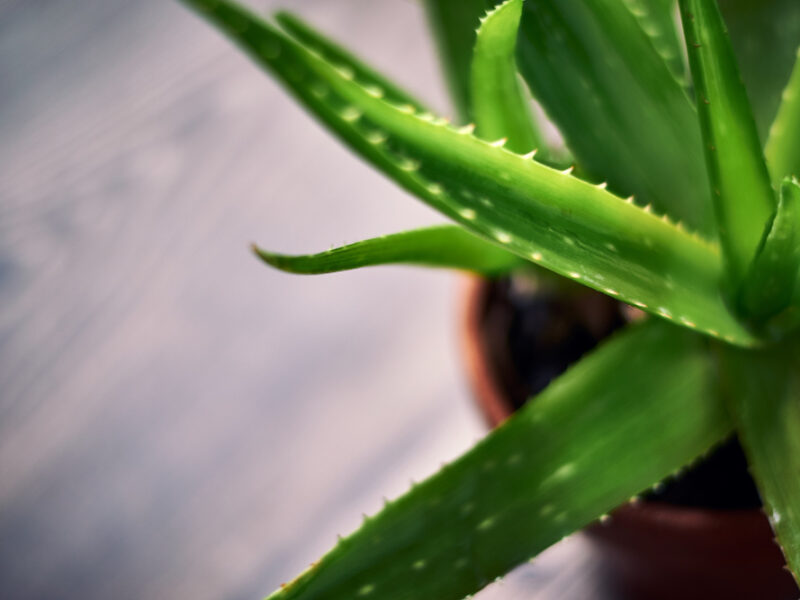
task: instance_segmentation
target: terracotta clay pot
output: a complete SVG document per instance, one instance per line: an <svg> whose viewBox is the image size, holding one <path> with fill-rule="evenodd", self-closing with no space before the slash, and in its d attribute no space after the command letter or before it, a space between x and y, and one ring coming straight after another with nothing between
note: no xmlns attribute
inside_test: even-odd
<svg viewBox="0 0 800 600"><path fill-rule="evenodd" d="M716 510L681 506L660 502L644 500L617 508L609 521L592 525L586 529L597 559L602 565L603 581L597 583L606 596L620 600L701 599L718 598L744 600L796 600L800 595L792 577L784 566L784 560L765 516L761 510ZM508 371L508 349L497 348L505 336L487 329L491 285L485 280L476 278L466 281L462 343L469 381L480 409L489 427L495 427L513 413L514 407L502 383L502 373Z"/></svg>

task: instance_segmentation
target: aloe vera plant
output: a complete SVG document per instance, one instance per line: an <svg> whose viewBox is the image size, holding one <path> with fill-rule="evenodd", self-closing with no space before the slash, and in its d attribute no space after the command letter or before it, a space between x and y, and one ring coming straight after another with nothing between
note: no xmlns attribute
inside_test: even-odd
<svg viewBox="0 0 800 600"><path fill-rule="evenodd" d="M800 196L800 4L793 0L727 0L680 0L678 13L670 0L507 0L503 2L426 0L461 122L451 124L353 55L289 13L265 20L229 0L184 0L236 42L339 139L385 175L448 218L451 224L376 238L318 254L289 256L253 247L269 265L294 273L324 273L378 264L401 263L460 269L491 276L542 268L643 310L650 315L602 344L458 460L390 503L300 576L274 593L273 599L463 598L688 464L734 433L739 436L789 568L800 575ZM530 94L562 133L567 150L549 146L531 112ZM768 48L768 68L755 68L754 49Z"/></svg>

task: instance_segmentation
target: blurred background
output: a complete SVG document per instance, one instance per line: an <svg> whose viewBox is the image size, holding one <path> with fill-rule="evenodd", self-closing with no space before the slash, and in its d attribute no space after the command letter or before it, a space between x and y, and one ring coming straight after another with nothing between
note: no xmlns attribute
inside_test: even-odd
<svg viewBox="0 0 800 600"><path fill-rule="evenodd" d="M460 369L457 328L461 277L445 272L388 267L310 278L286 275L264 267L247 251L250 241L285 252L310 252L375 235L441 221L439 217L349 154L227 41L177 2L160 0L9 0L0 3L0 598L260 598L303 569L383 502L467 449L484 432ZM446 115L450 112L421 6L412 0L286 0L283 4L349 46ZM527 586L554 586L566 551L575 569L577 537L511 577L504 590L488 590L482 597L510 597ZM279 1L250 3L263 12L278 8ZM557 598L571 597L561 581Z"/></svg>

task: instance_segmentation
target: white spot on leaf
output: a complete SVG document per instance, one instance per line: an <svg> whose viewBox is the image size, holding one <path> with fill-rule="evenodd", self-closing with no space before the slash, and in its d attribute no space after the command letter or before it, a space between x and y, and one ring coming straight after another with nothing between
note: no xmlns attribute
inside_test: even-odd
<svg viewBox="0 0 800 600"><path fill-rule="evenodd" d="M342 65L342 66L335 67L335 72L341 77L346 80L352 80L354 76L354 73L352 69L346 66Z"/></svg>
<svg viewBox="0 0 800 600"><path fill-rule="evenodd" d="M430 183L427 187L428 192L434 195L440 195L443 193L443 189L439 184L435 183Z"/></svg>
<svg viewBox="0 0 800 600"><path fill-rule="evenodd" d="M494 236L500 243L507 244L512 240L511 236L507 233L496 229L493 233Z"/></svg>
<svg viewBox="0 0 800 600"><path fill-rule="evenodd" d="M553 477L558 480L563 480L569 477L574 473L575 469L575 463L566 463L560 467L554 472Z"/></svg>
<svg viewBox="0 0 800 600"><path fill-rule="evenodd" d="M384 90L376 85L368 85L364 87L364 88L367 93L371 96L377 98L382 98L384 95Z"/></svg>
<svg viewBox="0 0 800 600"><path fill-rule="evenodd" d="M318 99L322 99L328 95L328 89L323 84L317 83L310 88L311 93Z"/></svg>
<svg viewBox="0 0 800 600"><path fill-rule="evenodd" d="M362 116L362 112L358 109L354 107L347 107L341 114L342 119L348 122L353 122L357 120Z"/></svg>
<svg viewBox="0 0 800 600"><path fill-rule="evenodd" d="M408 172L412 172L418 170L420 166L420 162L416 160L408 158L404 158L397 163L400 169Z"/></svg>
<svg viewBox="0 0 800 600"><path fill-rule="evenodd" d="M370 144L377 145L384 143L388 139L386 134L382 132L378 131L374 131L366 134L366 139Z"/></svg>

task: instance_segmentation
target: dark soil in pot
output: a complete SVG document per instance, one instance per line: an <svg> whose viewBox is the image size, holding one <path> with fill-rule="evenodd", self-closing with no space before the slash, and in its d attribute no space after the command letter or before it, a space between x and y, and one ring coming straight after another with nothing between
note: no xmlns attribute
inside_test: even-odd
<svg viewBox="0 0 800 600"><path fill-rule="evenodd" d="M743 451L734 437L682 474L643 496L643 501L617 509L608 524L594 525L587 530L604 568L606 596L620 599L697 598L729 598L761 600L797 599L800 594L791 576L782 568L783 558L773 540L770 525L761 511L759 494L748 472ZM577 286L555 289L526 280L474 281L469 294L466 325L466 349L474 389L489 424L495 426L613 332L642 314L608 297Z"/></svg>

